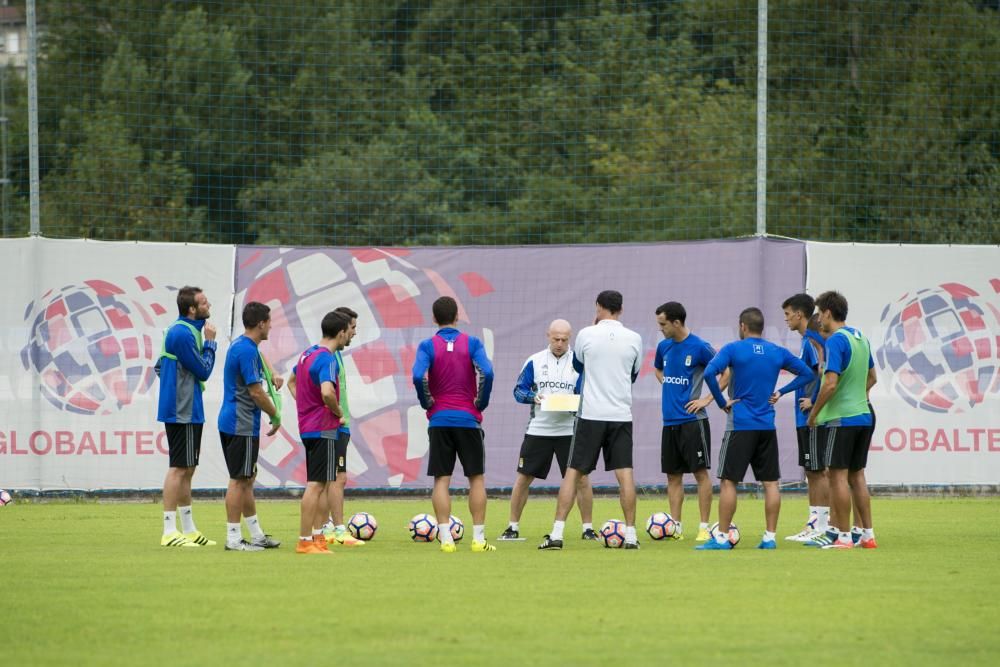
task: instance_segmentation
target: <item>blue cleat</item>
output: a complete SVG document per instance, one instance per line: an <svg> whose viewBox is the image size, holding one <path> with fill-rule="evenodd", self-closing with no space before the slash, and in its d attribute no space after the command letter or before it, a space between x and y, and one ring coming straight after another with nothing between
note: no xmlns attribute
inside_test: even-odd
<svg viewBox="0 0 1000 667"><path fill-rule="evenodd" d="M775 540L762 540L756 549L765 550L772 550L776 549L776 544Z"/></svg>
<svg viewBox="0 0 1000 667"><path fill-rule="evenodd" d="M732 544L728 541L720 543L714 539L711 539L695 547L695 550L732 550Z"/></svg>

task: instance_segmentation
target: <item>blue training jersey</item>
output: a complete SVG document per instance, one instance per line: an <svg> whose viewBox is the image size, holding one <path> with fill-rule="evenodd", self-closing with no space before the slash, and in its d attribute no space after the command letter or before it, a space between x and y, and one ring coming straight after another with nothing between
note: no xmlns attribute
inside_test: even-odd
<svg viewBox="0 0 1000 667"><path fill-rule="evenodd" d="M227 352L224 368L224 384L223 401L218 420L218 431L231 435L252 436L259 436L261 411L249 394L250 385L263 383L263 370L257 344L245 336L240 336L233 343Z"/></svg>
<svg viewBox="0 0 1000 667"><path fill-rule="evenodd" d="M799 376L779 390L781 394L796 390L815 378L815 373L805 364L785 348L757 337L753 337L730 343L724 346L705 369L705 379L718 405L724 409L726 402L715 377L727 368L731 368L730 393L733 399L739 400L733 405L726 430L774 430L774 407L769 402L781 370L787 370Z"/></svg>
<svg viewBox="0 0 1000 667"><path fill-rule="evenodd" d="M825 372L833 372L839 375L844 371L851 362L852 352L849 341L843 335L832 335L826 340L825 353ZM872 416L870 412L863 414L840 418L838 426L872 426ZM845 330L853 334L860 333L855 328L844 326ZM869 353L868 368L872 368L874 364L872 357Z"/></svg>
<svg viewBox="0 0 1000 667"><path fill-rule="evenodd" d="M707 414L704 409L692 414L687 411L685 406L693 399L699 398L701 394L705 368L717 352L710 344L693 334L689 334L684 340L677 342L672 339L664 339L658 344L653 363L654 368L661 371L664 377L664 382L661 389L661 403L663 426L671 426L699 419L707 419Z"/></svg>
<svg viewBox="0 0 1000 667"><path fill-rule="evenodd" d="M804 386L795 390L794 411L797 428L806 427L808 421L809 411L800 410L799 403L800 399L809 397L814 403L817 396L820 382L818 377ZM802 339L801 348L799 359L811 369L818 372L819 356L811 340L817 340L822 347L825 341L813 332L807 330Z"/></svg>

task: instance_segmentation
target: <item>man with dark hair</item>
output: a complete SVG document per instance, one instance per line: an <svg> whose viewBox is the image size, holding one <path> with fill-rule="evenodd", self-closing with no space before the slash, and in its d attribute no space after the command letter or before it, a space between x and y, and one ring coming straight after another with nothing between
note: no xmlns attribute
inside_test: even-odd
<svg viewBox="0 0 1000 667"><path fill-rule="evenodd" d="M338 474L336 455L336 441L342 417L340 374L336 355L347 343L350 334L351 322L347 315L334 311L325 315L321 323L322 337L320 344L311 346L300 355L288 381L289 390L296 401L300 435L306 454L307 485L302 497L299 539L296 552L306 554L328 554L327 539L323 534L322 527L327 512L322 509L320 499L327 497L326 507L333 504L333 487Z"/></svg>
<svg viewBox="0 0 1000 667"><path fill-rule="evenodd" d="M864 548L877 548L872 521L870 498L865 475L865 469L872 435L873 419L869 399L870 388L877 382L869 341L858 329L845 325L849 307L846 298L838 292L829 291L821 294L816 300L821 329L827 337L825 351L826 364L821 388L809 415L808 426L815 427L818 423L826 433L826 464L829 471L831 506L830 528L825 536L816 538L815 543L825 548L848 549L854 547L849 524L852 500L856 517L860 522L862 531L858 545Z"/></svg>
<svg viewBox="0 0 1000 667"><path fill-rule="evenodd" d="M432 499L439 529L438 534L443 552L454 553L457 549L450 531L451 500L450 483L457 455L469 483L469 507L473 520L473 538L471 550L479 553L496 551L496 547L488 543L485 536L486 503L484 434L481 427L482 413L488 405L493 381L493 368L482 341L457 330L458 306L454 298L445 296L437 299L432 306L434 321L440 327L434 336L421 342L418 348L412 372L412 379L421 406L427 411L429 443L428 475L435 477Z"/></svg>
<svg viewBox="0 0 1000 667"><path fill-rule="evenodd" d="M720 482L719 525L715 537L696 548L700 550L727 550L732 548L728 534L737 506L736 485L742 481L748 467L752 467L755 478L764 486L766 529L758 549L776 549L775 534L780 507L779 481L780 472L772 396L780 371L787 370L799 376L777 391L783 395L809 383L816 376L810 368L786 349L763 339L764 317L760 309L753 307L744 310L739 317L740 340L725 345L705 369L705 379L718 405L730 415L720 452L719 473ZM729 389L731 397L727 402L714 377L727 368L731 370Z"/></svg>
<svg viewBox="0 0 1000 667"><path fill-rule="evenodd" d="M516 401L532 406L530 416L520 451L516 478L511 494L510 522L499 540L520 540L519 520L527 500L530 486L534 479L544 479L548 476L553 457L557 462L561 475L565 478L574 423L574 412L545 410L546 397L580 394L582 377L572 366L573 353L569 346L573 328L565 319L557 319L550 323L547 331L548 347L530 356L523 366L513 392ZM593 494L588 476L581 476L578 485L578 502L582 523L582 539L595 541L598 537L592 525Z"/></svg>
<svg viewBox="0 0 1000 667"><path fill-rule="evenodd" d="M819 389L819 369L822 364L824 340L819 334L813 319L815 305L813 297L801 292L786 299L782 305L785 321L789 329L798 333L803 337L799 358L817 374L818 379L797 390L794 395L794 408L798 446L798 463L804 469L807 482L809 505L809 515L804 527L799 533L785 538L791 541L805 542L826 531L829 519L829 486L826 472L824 440L818 436L817 429L807 427L808 415ZM776 403L779 397L777 391L771 398Z"/></svg>
<svg viewBox="0 0 1000 667"><path fill-rule="evenodd" d="M574 502L580 478L596 469L598 457L603 453L606 470L614 470L619 486L620 501L626 525L625 549L639 549L635 527L636 501L632 454L632 386L639 374L642 356L642 341L638 333L624 327L620 321L622 310L622 294L608 289L597 296L595 324L581 330L576 339L573 361L575 370L584 375L580 404L569 454L569 466L560 487L553 529L537 548L544 550L559 550L563 548L563 536L566 518Z"/></svg>
<svg viewBox="0 0 1000 667"><path fill-rule="evenodd" d="M657 347L653 363L655 375L662 386L661 399L662 408L661 469L667 476L667 490L671 514L678 526L673 539L683 539L682 509L684 500L683 474L692 472L697 483L700 523L696 541L707 541L712 498L712 483L708 473L710 465L710 429L705 408L712 400L711 393L701 399L701 393L705 368L717 352L711 345L691 332L686 325L686 309L679 302L667 302L658 307L655 312L657 323L664 337ZM728 384L728 377L725 373L719 385L724 389Z"/></svg>
<svg viewBox="0 0 1000 667"><path fill-rule="evenodd" d="M266 412L271 420L271 428L266 435L274 435L280 427L280 412L270 396L271 386L265 389L270 373L259 350L259 344L268 338L271 327L270 308L262 303L250 302L243 307L242 321L246 331L230 345L225 359L223 404L217 422L230 479L225 498L227 518L227 532L226 551L256 551L276 547L280 544L264 533L257 516L253 488L259 451L260 413ZM241 514L245 519L252 538L250 542L243 540L240 525Z"/></svg>
<svg viewBox="0 0 1000 667"><path fill-rule="evenodd" d="M157 420L164 424L169 450L169 466L163 487L164 520L161 546L178 547L211 546L217 543L208 539L197 529L193 518L191 489L193 475L199 462L201 438L204 424L203 394L204 385L213 370L216 356L216 328L208 322L211 305L200 287L186 286L178 290L177 301L179 317L166 331L156 369L160 382ZM177 527L177 513L181 517L181 531Z"/></svg>
<svg viewBox="0 0 1000 667"><path fill-rule="evenodd" d="M357 332L358 313L347 306L341 306L332 311L346 317L349 322L347 340L344 346L333 353L338 371L337 385L341 410L340 425L337 433L335 445L335 461L337 477L330 485L331 491L329 495L320 498L320 511L328 518L323 530L329 543L352 547L365 545L364 541L355 538L347 531L344 516L344 493L347 477L347 451L351 435L349 426L350 420L347 392L346 367L343 361L342 349L350 345Z"/></svg>

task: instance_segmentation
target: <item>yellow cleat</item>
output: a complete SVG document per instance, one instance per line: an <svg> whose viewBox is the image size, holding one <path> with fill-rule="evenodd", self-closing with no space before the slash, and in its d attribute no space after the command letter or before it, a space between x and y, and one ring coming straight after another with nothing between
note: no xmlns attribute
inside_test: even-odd
<svg viewBox="0 0 1000 667"><path fill-rule="evenodd" d="M166 547L191 547L198 548L200 545L187 539L183 534L178 531L176 531L167 535L163 535L161 539L161 546Z"/></svg>
<svg viewBox="0 0 1000 667"><path fill-rule="evenodd" d="M457 546L453 543L442 543L440 549L443 553L457 553Z"/></svg>
<svg viewBox="0 0 1000 667"><path fill-rule="evenodd" d="M488 552L494 552L497 550L495 546L486 542L477 542L473 541L471 547L471 551L475 553Z"/></svg>
<svg viewBox="0 0 1000 667"><path fill-rule="evenodd" d="M218 543L205 537L201 531L196 531L182 534L189 541L201 546L214 546Z"/></svg>
<svg viewBox="0 0 1000 667"><path fill-rule="evenodd" d="M701 528L699 531L695 541L698 542L705 542L712 538L711 537L707 529Z"/></svg>
<svg viewBox="0 0 1000 667"><path fill-rule="evenodd" d="M332 536L326 536L329 544L341 545L348 547L355 547L364 546L365 542L354 537L348 531L335 531Z"/></svg>

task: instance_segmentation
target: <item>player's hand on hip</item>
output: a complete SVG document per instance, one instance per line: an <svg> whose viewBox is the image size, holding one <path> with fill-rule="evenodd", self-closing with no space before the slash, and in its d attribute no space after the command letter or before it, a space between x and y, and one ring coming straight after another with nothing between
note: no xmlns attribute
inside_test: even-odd
<svg viewBox="0 0 1000 667"><path fill-rule="evenodd" d="M813 404L810 398L806 397L799 399L799 409L803 412L807 412L811 409Z"/></svg>
<svg viewBox="0 0 1000 667"><path fill-rule="evenodd" d="M732 407L737 403L740 402L740 399L728 399L726 406L722 409L727 413L731 412Z"/></svg>
<svg viewBox="0 0 1000 667"><path fill-rule="evenodd" d="M811 412L806 423L809 428L815 428L817 424L816 415Z"/></svg>
<svg viewBox="0 0 1000 667"><path fill-rule="evenodd" d="M710 398L694 399L685 404L686 413L693 414L705 409L712 399Z"/></svg>
<svg viewBox="0 0 1000 667"><path fill-rule="evenodd" d="M772 405L776 404L779 400L780 400L781 396L780 392L776 391L774 392L773 392L769 399L769 403Z"/></svg>
<svg viewBox="0 0 1000 667"><path fill-rule="evenodd" d="M280 390L286 381L281 376L273 377L273 383L276 390Z"/></svg>
<svg viewBox="0 0 1000 667"><path fill-rule="evenodd" d="M213 341L216 339L217 331L216 327L212 324L206 322L203 328L203 336L205 340Z"/></svg>

